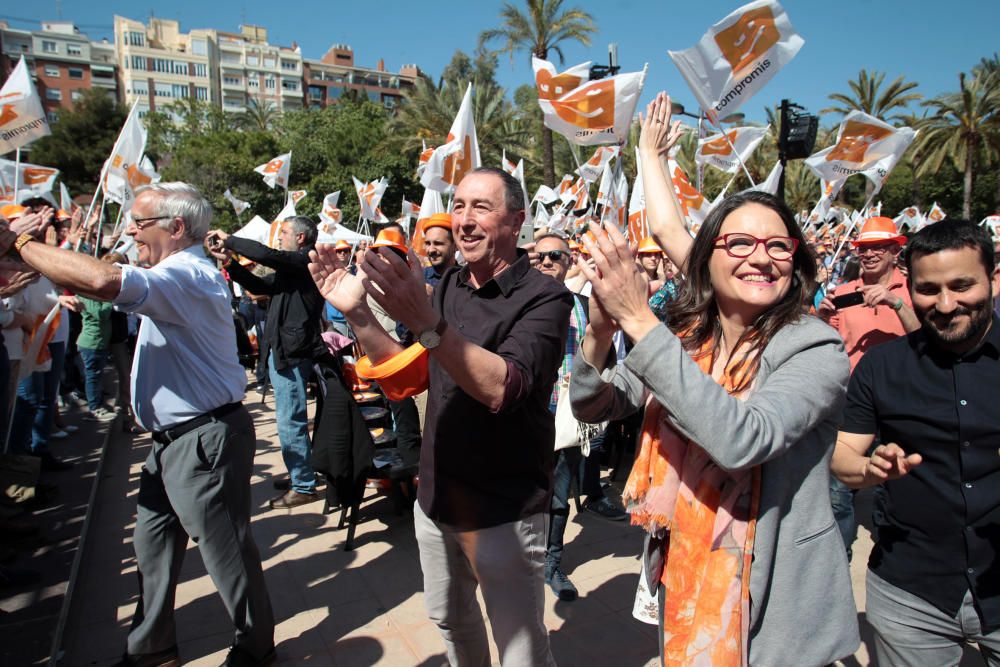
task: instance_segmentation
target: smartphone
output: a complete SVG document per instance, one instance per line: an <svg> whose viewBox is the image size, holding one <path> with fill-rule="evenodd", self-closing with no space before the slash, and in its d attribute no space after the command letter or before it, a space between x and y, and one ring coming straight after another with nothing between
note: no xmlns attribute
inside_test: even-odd
<svg viewBox="0 0 1000 667"><path fill-rule="evenodd" d="M857 291L851 293L833 297L831 300L835 308L839 310L844 308L864 304L864 296L862 292Z"/></svg>

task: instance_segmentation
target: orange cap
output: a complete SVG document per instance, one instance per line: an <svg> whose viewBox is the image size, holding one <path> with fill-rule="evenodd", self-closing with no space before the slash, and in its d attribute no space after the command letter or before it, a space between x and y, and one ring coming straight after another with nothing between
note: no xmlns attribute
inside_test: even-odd
<svg viewBox="0 0 1000 667"><path fill-rule="evenodd" d="M569 247L571 251L576 250L578 251L582 249L582 245L573 239L569 239L567 242Z"/></svg>
<svg viewBox="0 0 1000 667"><path fill-rule="evenodd" d="M355 367L358 376L377 382L388 399L396 401L419 394L429 387L429 351L417 342L374 367L367 356L360 357Z"/></svg>
<svg viewBox="0 0 1000 667"><path fill-rule="evenodd" d="M638 243L638 254L653 253L662 254L663 252L662 248L650 237L645 237Z"/></svg>
<svg viewBox="0 0 1000 667"><path fill-rule="evenodd" d="M9 220L23 215L27 212L28 208L17 204L9 204L0 207L0 213Z"/></svg>
<svg viewBox="0 0 1000 667"><path fill-rule="evenodd" d="M433 228L441 228L450 231L452 230L452 217L450 213L435 213L424 221L423 228L424 231Z"/></svg>
<svg viewBox="0 0 1000 667"><path fill-rule="evenodd" d="M347 249L348 251L352 246L345 240L342 239L337 241L333 249L336 251Z"/></svg>
<svg viewBox="0 0 1000 667"><path fill-rule="evenodd" d="M55 215L56 219L61 220L69 220L72 218L71 214L60 208L57 211Z"/></svg>
<svg viewBox="0 0 1000 667"><path fill-rule="evenodd" d="M892 219L885 217L874 217L866 220L857 239L852 241L852 245L856 247L863 245L893 242L903 245L906 243L906 237L899 234Z"/></svg>
<svg viewBox="0 0 1000 667"><path fill-rule="evenodd" d="M389 229L385 229L379 232L374 243L369 246L373 248L384 247L389 247L394 249L406 256L407 251L407 247L402 233L396 229L393 228Z"/></svg>

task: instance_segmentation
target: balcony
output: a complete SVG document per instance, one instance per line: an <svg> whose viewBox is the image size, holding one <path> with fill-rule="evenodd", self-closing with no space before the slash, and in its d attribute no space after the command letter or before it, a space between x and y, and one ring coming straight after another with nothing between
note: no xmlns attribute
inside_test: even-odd
<svg viewBox="0 0 1000 667"><path fill-rule="evenodd" d="M222 88L225 90L244 91L245 87L245 83L243 79L233 79L224 77L221 84Z"/></svg>

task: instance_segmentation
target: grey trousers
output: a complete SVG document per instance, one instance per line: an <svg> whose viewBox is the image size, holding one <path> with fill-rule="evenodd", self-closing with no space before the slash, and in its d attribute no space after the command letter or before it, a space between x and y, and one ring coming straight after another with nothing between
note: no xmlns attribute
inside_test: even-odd
<svg viewBox="0 0 1000 667"><path fill-rule="evenodd" d="M250 478L256 443L253 420L243 407L225 416L193 430L167 445L155 442L141 474L134 542L139 574L139 598L128 639L128 653L133 655L163 651L177 644L174 610L175 592L189 536L198 546L208 573L217 588L236 629L233 644L255 657L264 657L273 646L274 620L258 552L250 530Z"/></svg>
<svg viewBox="0 0 1000 667"><path fill-rule="evenodd" d="M958 665L961 661L966 642L976 642L985 662L991 667L1000 667L1000 629L984 635L971 592L967 592L957 616L950 616L926 601L885 581L869 570L866 579L866 617L875 631L874 643L878 664L884 667L935 665Z"/></svg>
<svg viewBox="0 0 1000 667"><path fill-rule="evenodd" d="M443 637L449 662L454 667L488 667L491 663L485 626L476 596L477 587L481 587L494 638L503 667L555 667L543 618L544 586L544 563L547 533L545 513L539 513L521 520L481 530L460 531L429 519L417 503L414 509L414 522L424 580L425 605L430 618L438 627Z"/></svg>

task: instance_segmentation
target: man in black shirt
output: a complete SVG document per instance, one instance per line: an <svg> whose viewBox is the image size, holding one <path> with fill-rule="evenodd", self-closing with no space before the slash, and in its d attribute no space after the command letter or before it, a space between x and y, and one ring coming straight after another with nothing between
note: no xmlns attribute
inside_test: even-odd
<svg viewBox="0 0 1000 667"><path fill-rule="evenodd" d="M854 489L884 483L887 492L886 525L880 527L868 566L866 616L875 630L875 649L880 665L959 664L965 641L976 642L990 665L1000 664L1000 493L1000 416L995 403L1000 391L1000 323L992 311L992 297L1000 287L991 244L985 231L966 221L946 220L924 228L910 240L906 257L910 295L922 329L867 351L851 377L843 422L831 465L834 474ZM877 432L882 442L866 457Z"/></svg>
<svg viewBox="0 0 1000 667"><path fill-rule="evenodd" d="M531 269L527 255L515 245L525 215L521 184L499 169L481 168L467 173L454 195L452 231L467 266L446 271L428 303L421 266L411 250L408 263L384 247L366 252L359 277L348 274L323 246L314 256L313 276L327 300L346 315L373 364L383 362L403 349L374 321L364 295L370 294L393 318L403 323L430 352L428 401L420 463L420 480L415 520L428 614L441 631L451 665L490 665L486 629L476 599L476 588L481 585L502 665L554 665L543 620L546 525L552 482L554 421L548 405L564 348L572 302L570 292L553 280L541 280Z"/></svg>

